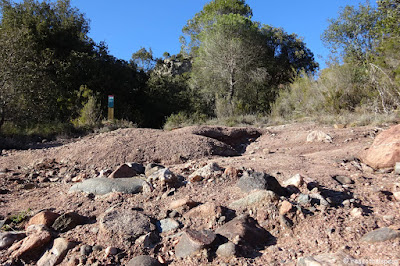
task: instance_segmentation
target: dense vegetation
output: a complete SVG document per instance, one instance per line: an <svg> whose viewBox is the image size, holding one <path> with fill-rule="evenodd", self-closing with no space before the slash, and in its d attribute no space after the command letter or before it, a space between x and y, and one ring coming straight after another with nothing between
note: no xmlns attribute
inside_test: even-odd
<svg viewBox="0 0 400 266"><path fill-rule="evenodd" d="M330 21L330 25L321 37L327 46L331 48L333 57L328 68L322 70L317 79L306 74L299 76L287 90L282 91L273 108L273 115L286 119L297 119L307 117L330 117L337 121L344 123L351 122L364 124L371 123L382 118L398 119L397 111L400 105L400 0L383 0L377 2L376 7L361 3L358 7L350 6L343 8L338 17Z"/></svg>
<svg viewBox="0 0 400 266"><path fill-rule="evenodd" d="M106 43L95 43L89 36L89 20L77 9L71 6L69 0L47 1L25 0L19 4L8 0L0 0L0 132L15 132L9 129L45 128L49 125L65 125L77 128L93 128L99 125L107 113L107 95L114 94L117 100L115 111L116 119L130 121L141 127L161 127L167 119L173 126L185 121L196 122L215 117L236 117L251 114L258 116L268 116L272 113L276 117L291 119L318 114L341 114L349 112L393 113L400 104L399 28L400 8L398 0L380 0L376 8L366 4L356 7L346 6L337 19L333 19L322 38L336 56L315 80L318 66L312 53L297 35L252 20L252 9L242 0L215 0L210 2L183 27L182 48L180 54L172 56L166 52L163 59L154 57L151 49L141 49L133 53L130 61L120 60L109 54Z"/></svg>

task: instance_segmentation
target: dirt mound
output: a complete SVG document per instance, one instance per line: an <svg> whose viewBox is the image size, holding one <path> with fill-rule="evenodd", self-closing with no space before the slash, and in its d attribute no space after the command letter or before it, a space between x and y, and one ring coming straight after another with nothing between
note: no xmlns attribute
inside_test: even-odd
<svg viewBox="0 0 400 266"><path fill-rule="evenodd" d="M83 167L100 168L105 168L114 167L124 162L155 162L167 164L181 163L188 160L214 156L237 156L244 152L247 145L261 135L261 132L255 129L247 128L198 127L190 127L166 132L162 130L148 129L120 129L115 131L87 137L75 142L55 148L20 152L14 156L5 157L3 161L5 167L15 167L14 162L29 164L33 162L47 158L54 159L57 161L75 162Z"/></svg>

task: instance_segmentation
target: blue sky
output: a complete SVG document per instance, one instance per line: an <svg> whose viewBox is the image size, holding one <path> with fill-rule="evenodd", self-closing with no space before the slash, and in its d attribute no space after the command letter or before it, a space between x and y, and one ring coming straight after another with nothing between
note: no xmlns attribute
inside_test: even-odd
<svg viewBox="0 0 400 266"><path fill-rule="evenodd" d="M111 54L118 58L127 60L131 58L132 53L143 47L147 48L151 47L155 55L159 57L166 51L172 54L178 53L180 49L179 37L181 34L181 30L188 20L194 16L209 0L117 0L113 1L107 0L71 0L71 5L80 9L90 21L91 30L89 34L96 42L103 41L107 43ZM325 66L324 62L328 57L329 51L323 46L320 36L328 25L328 18L335 18L340 8L349 5L357 5L366 1L364 0L246 0L253 10L253 19L262 23L282 28L289 33L295 33L304 38L307 47L311 49L322 68Z"/></svg>

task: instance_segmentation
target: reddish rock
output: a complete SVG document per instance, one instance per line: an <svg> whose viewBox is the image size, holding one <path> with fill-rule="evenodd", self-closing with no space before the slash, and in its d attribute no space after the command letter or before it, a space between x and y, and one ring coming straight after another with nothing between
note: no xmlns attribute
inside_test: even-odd
<svg viewBox="0 0 400 266"><path fill-rule="evenodd" d="M51 234L45 226L41 225L30 225L27 230L27 237L19 242L16 243L8 250L12 251L11 258L14 259L27 256L40 254L44 248L52 239Z"/></svg>
<svg viewBox="0 0 400 266"><path fill-rule="evenodd" d="M64 258L67 253L69 249L71 249L74 245L73 243L64 238L58 238L54 240L53 245L51 249L45 252L45 253L40 259L37 263L37 266L50 266L59 264Z"/></svg>
<svg viewBox="0 0 400 266"><path fill-rule="evenodd" d="M283 215L287 213L291 210L293 206L289 201L285 200L286 201L283 201L279 211L280 214Z"/></svg>
<svg viewBox="0 0 400 266"><path fill-rule="evenodd" d="M222 208L214 203L205 203L203 204L198 206L192 209L186 213L184 215L185 218L194 218L192 219L201 218L206 218L215 217L219 216L222 212Z"/></svg>
<svg viewBox="0 0 400 266"><path fill-rule="evenodd" d="M400 125L396 125L387 130L380 133L375 139L371 146L366 152L361 155L361 160L366 164L376 169L385 168L393 168L396 162L400 162Z"/></svg>
<svg viewBox="0 0 400 266"><path fill-rule="evenodd" d="M128 178L133 177L137 175L137 173L133 168L126 164L122 164L113 172L109 175L109 178Z"/></svg>
<svg viewBox="0 0 400 266"><path fill-rule="evenodd" d="M236 179L238 178L239 171L235 168L231 166L229 166L225 169L224 174L224 175L231 178Z"/></svg>
<svg viewBox="0 0 400 266"><path fill-rule="evenodd" d="M177 208L188 206L190 208L198 205L198 203L189 199L190 198L183 198L171 202L169 206L170 209L179 209Z"/></svg>
<svg viewBox="0 0 400 266"><path fill-rule="evenodd" d="M25 227L26 228L31 225L44 225L48 227L50 227L54 222L60 215L56 213L49 211L42 211L34 216L30 219Z"/></svg>

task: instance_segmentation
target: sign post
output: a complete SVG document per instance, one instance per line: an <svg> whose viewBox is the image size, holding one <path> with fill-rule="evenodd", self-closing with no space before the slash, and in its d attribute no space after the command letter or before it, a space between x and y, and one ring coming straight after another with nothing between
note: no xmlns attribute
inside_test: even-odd
<svg viewBox="0 0 400 266"><path fill-rule="evenodd" d="M114 120L114 95L108 95L108 120L110 121Z"/></svg>

